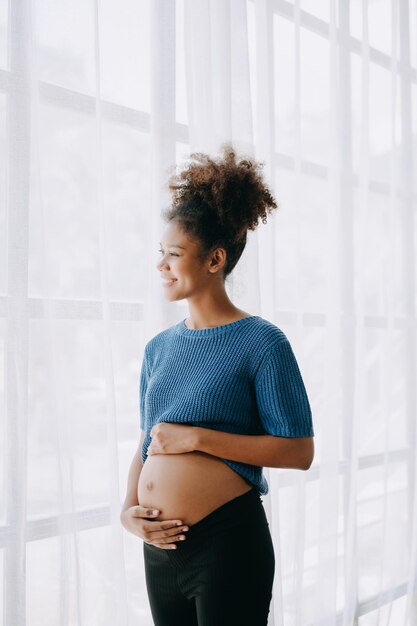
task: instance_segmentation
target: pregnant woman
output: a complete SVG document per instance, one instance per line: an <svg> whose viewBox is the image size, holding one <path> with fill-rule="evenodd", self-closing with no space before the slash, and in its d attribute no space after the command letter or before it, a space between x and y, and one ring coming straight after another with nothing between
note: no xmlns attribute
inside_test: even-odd
<svg viewBox="0 0 417 626"><path fill-rule="evenodd" d="M312 415L307 395L294 353L284 332L265 318L242 311L230 301L224 284L244 250L247 232L277 206L260 173L261 165L248 158L239 160L230 144L225 145L222 160L196 152L187 168L169 178L173 204L163 215L168 223L160 244L160 259L157 266L168 301L188 300L189 317L159 333L146 343L140 377L140 442L129 472L127 495L120 515L123 527L142 538L147 591L155 626L265 626L268 621L275 569L274 548L261 497L269 492L262 467L281 467L308 470L314 456Z"/></svg>

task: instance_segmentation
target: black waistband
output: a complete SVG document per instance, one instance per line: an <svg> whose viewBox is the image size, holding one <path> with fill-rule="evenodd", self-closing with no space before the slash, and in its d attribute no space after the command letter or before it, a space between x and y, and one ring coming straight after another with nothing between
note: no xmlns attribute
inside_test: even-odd
<svg viewBox="0 0 417 626"><path fill-rule="evenodd" d="M263 509L261 498L257 489L254 487L243 494L228 501L215 509L196 523L189 526L189 531L186 533L188 537L199 535L215 526L224 527L226 522L236 525L250 519L259 509Z"/></svg>

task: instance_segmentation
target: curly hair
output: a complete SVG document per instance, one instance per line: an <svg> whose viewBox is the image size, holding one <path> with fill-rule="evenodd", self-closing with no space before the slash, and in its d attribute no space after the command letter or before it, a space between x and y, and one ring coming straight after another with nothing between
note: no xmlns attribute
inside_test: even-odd
<svg viewBox="0 0 417 626"><path fill-rule="evenodd" d="M172 206L162 211L162 218L169 222L174 219L190 237L199 241L199 258L204 261L209 254L219 247L226 249L226 261L223 271L223 278L230 274L238 261L245 247L248 229L255 231L259 218L266 224L267 214L277 207L277 203L263 180L261 170L264 165L246 156L238 158L231 144L227 142L221 146L224 156L215 159L204 153L191 153L196 162L189 162L187 167L170 175L167 184L172 197ZM168 171L176 168L175 164Z"/></svg>

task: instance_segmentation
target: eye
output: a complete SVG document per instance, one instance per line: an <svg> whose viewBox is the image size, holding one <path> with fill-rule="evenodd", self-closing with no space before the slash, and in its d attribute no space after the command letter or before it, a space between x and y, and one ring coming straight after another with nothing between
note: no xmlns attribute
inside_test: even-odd
<svg viewBox="0 0 417 626"><path fill-rule="evenodd" d="M178 254L174 253L170 253L171 256L179 256ZM158 251L163 254L163 250L161 250L159 249Z"/></svg>

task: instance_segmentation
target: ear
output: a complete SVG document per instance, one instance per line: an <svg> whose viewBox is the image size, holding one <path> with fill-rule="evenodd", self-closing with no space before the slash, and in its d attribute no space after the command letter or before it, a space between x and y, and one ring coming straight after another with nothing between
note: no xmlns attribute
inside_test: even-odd
<svg viewBox="0 0 417 626"><path fill-rule="evenodd" d="M222 269L226 262L226 252L224 248L217 248L213 253L210 262L209 270L211 273L216 272Z"/></svg>

